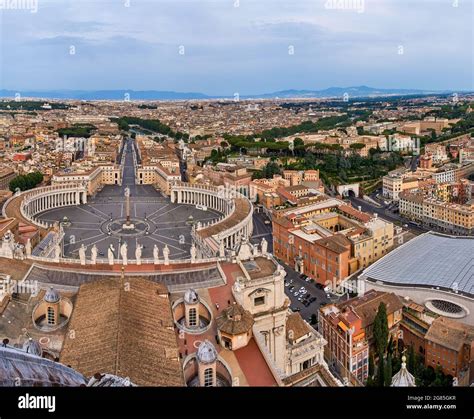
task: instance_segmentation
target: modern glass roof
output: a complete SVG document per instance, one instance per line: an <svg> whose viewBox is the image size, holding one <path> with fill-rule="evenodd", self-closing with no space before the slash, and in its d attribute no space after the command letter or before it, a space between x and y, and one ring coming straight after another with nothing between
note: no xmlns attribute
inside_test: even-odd
<svg viewBox="0 0 474 419"><path fill-rule="evenodd" d="M418 285L428 287L438 287L474 296L474 237L458 237L444 235L432 232L428 232L415 238L391 252L366 269L361 275L362 279L367 278L397 284Z"/></svg>

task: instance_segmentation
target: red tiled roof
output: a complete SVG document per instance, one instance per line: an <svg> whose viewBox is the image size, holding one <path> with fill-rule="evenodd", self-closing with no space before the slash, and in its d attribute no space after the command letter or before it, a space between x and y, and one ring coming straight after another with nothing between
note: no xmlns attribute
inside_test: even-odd
<svg viewBox="0 0 474 419"><path fill-rule="evenodd" d="M276 386L277 384L263 356L253 337L249 342L248 345L233 352L234 353L243 372L248 382L249 386Z"/></svg>

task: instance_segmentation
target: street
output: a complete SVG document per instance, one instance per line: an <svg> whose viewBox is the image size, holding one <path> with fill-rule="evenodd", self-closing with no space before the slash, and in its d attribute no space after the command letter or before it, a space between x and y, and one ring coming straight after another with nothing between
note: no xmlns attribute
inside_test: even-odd
<svg viewBox="0 0 474 419"><path fill-rule="evenodd" d="M416 235L419 235L430 230L420 226L416 226L409 224L409 220L402 217L398 214L386 208L389 206L382 203L379 204L383 207L379 207L361 198L353 197L348 197L353 207L357 209L360 207L362 211L371 214L376 213L380 217L395 224L402 225L408 224L408 227L404 227L404 229L409 231ZM371 196L372 200L374 198Z"/></svg>
<svg viewBox="0 0 474 419"><path fill-rule="evenodd" d="M251 240L251 244L259 244L264 236L268 243L268 252L272 253L273 251L272 224L265 224L266 220L270 221L266 214L262 212L258 212L254 211L253 218L253 234Z"/></svg>

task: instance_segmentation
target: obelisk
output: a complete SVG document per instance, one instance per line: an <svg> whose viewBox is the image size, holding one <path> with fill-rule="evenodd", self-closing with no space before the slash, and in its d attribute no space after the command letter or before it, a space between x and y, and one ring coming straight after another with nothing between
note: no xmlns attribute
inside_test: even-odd
<svg viewBox="0 0 474 419"><path fill-rule="evenodd" d="M134 229L134 224L131 223L130 214L130 188L126 186L125 190L126 204L126 220L125 224L123 224L122 228L127 230L131 230Z"/></svg>

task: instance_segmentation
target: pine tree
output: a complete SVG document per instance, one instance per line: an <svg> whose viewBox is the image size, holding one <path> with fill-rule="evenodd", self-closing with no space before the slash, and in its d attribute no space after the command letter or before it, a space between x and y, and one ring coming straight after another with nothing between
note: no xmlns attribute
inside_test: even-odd
<svg viewBox="0 0 474 419"><path fill-rule="evenodd" d="M393 377L392 370L392 358L389 354L387 357L387 362L385 368L385 378L384 383L386 387L389 387L391 385L392 375Z"/></svg>
<svg viewBox="0 0 474 419"><path fill-rule="evenodd" d="M371 353L369 354L368 369L368 373L369 377L373 378L375 368L374 361L373 353Z"/></svg>
<svg viewBox="0 0 474 419"><path fill-rule="evenodd" d="M388 341L388 336L389 334L387 316L386 307L384 303L380 303L377 313L374 320L373 335L374 335L375 345L377 351L377 355L381 358L384 356Z"/></svg>
<svg viewBox="0 0 474 419"><path fill-rule="evenodd" d="M379 358L379 362L377 374L377 384L379 387L383 387L385 382L385 371L384 360L383 356L380 356Z"/></svg>

